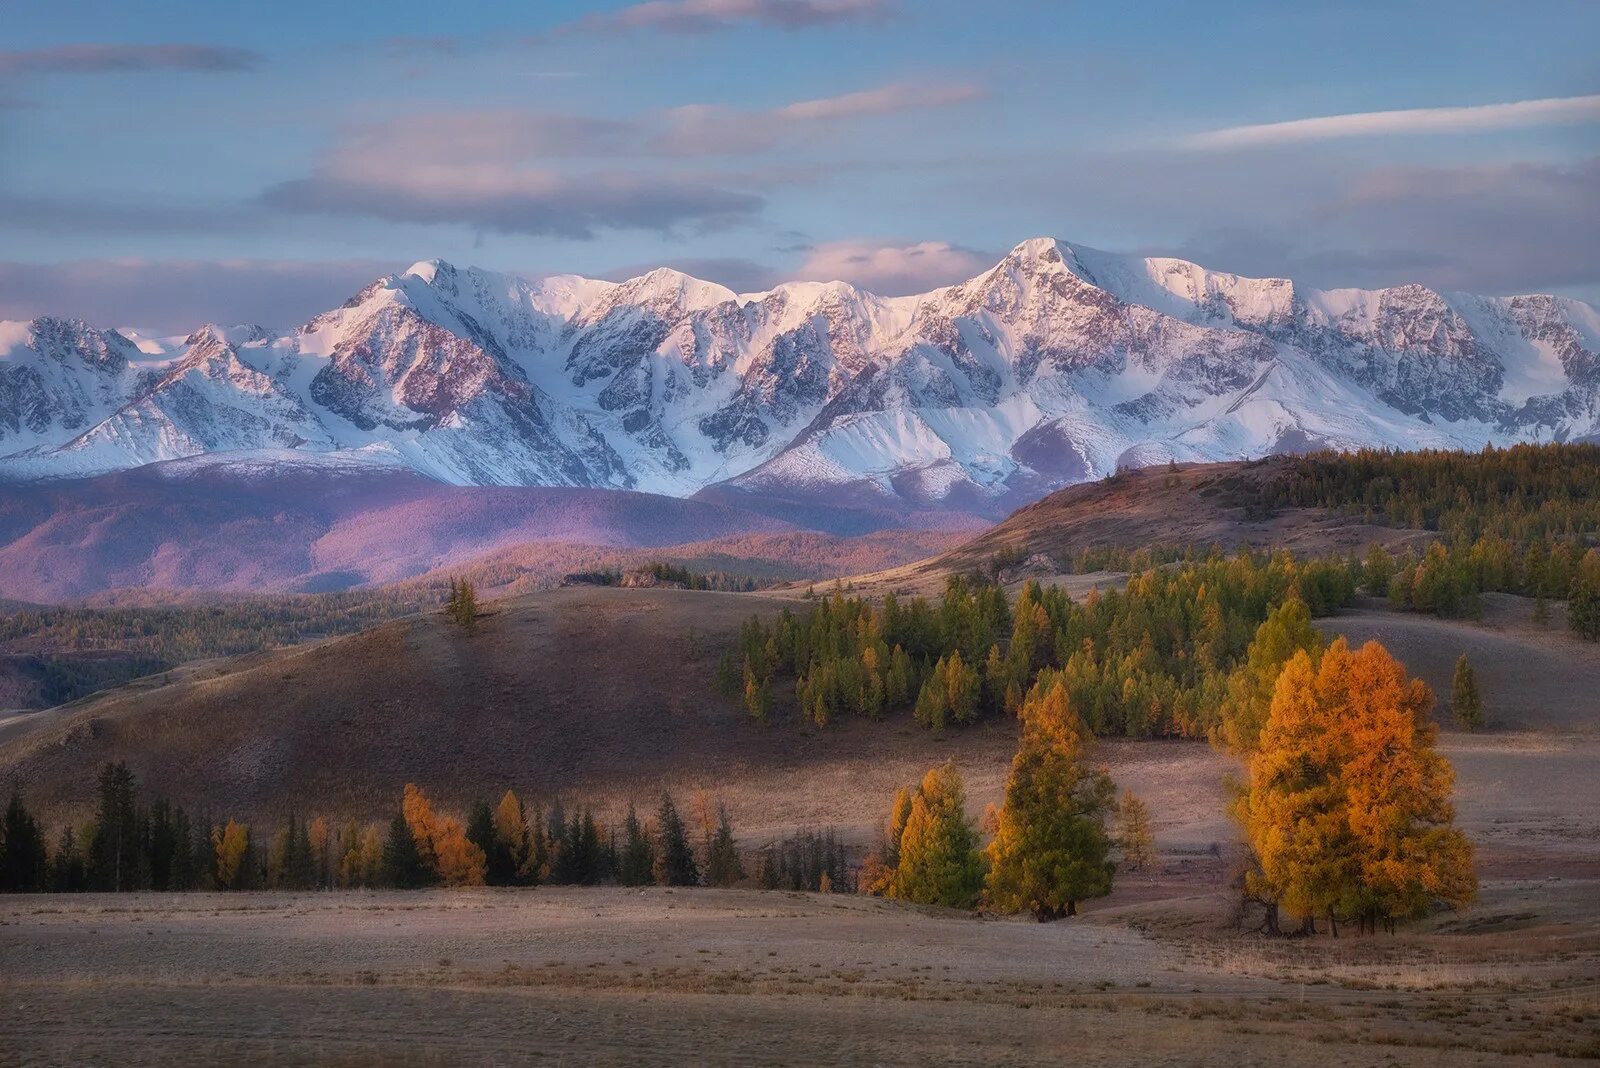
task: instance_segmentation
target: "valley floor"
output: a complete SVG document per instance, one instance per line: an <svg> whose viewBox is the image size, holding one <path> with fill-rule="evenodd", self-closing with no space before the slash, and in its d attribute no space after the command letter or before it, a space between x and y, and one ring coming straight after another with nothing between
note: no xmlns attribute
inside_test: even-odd
<svg viewBox="0 0 1600 1068"><path fill-rule="evenodd" d="M1270 943L1199 924L1187 932L1143 925L1116 908L1055 924L984 918L857 897L758 891L580 889L576 890L0 898L0 941L5 947L0 1063L517 1064L1176 1064L1197 1065L1544 1064L1600 1054L1600 948L1592 922L1573 925L1546 894L1536 925L1509 937L1494 917L1513 905L1515 883L1485 885L1486 924L1469 932L1428 931L1380 939ZM1600 887L1573 884L1567 909Z"/></svg>

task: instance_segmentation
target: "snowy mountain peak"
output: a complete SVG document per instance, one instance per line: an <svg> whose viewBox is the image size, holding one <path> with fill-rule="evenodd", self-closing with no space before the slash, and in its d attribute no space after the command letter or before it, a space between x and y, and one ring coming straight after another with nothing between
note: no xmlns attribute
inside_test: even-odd
<svg viewBox="0 0 1600 1068"><path fill-rule="evenodd" d="M617 294L618 299L637 303L670 304L686 310L696 310L735 300L737 295L726 287L699 279L672 268L660 267L620 284Z"/></svg>
<svg viewBox="0 0 1600 1068"><path fill-rule="evenodd" d="M1005 260L1026 263L1060 263L1064 259L1063 248L1067 248L1070 253L1070 247L1052 237L1036 237L1025 240L1014 247L1006 256Z"/></svg>
<svg viewBox="0 0 1600 1068"><path fill-rule="evenodd" d="M21 479L86 474L188 457L313 457L399 465L450 483L623 487L686 495L720 483L735 491L877 500L893 507L953 507L992 514L1055 488L1133 463L1234 458L1321 446L1455 447L1600 435L1600 313L1578 301L1536 296L1501 298L1437 293L1422 286L1324 291L1215 271L1178 258L1115 254L1050 238L1030 238L973 279L924 294L888 300L844 282L796 282L745 295L666 267L617 283L561 274L532 279L427 260L372 284L291 334L207 324L184 339L137 339L61 318L0 325L0 475Z"/></svg>
<svg viewBox="0 0 1600 1068"><path fill-rule="evenodd" d="M411 265L406 271L402 272L403 276L416 278L431 284L441 271L447 273L454 273L454 267L442 259L430 259L417 262Z"/></svg>

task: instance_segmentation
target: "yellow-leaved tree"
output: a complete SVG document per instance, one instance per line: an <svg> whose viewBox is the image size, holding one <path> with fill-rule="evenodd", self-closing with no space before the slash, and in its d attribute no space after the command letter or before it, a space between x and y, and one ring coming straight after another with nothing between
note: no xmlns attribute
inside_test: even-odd
<svg viewBox="0 0 1600 1068"><path fill-rule="evenodd" d="M1311 930L1316 916L1326 916L1335 935L1339 917L1356 917L1367 929L1422 915L1436 901L1458 908L1472 900L1476 890L1471 844L1452 825L1452 769L1433 748L1436 730L1429 716L1434 696L1425 683L1410 678L1381 644L1372 641L1353 653L1342 637L1329 646L1315 665L1307 652L1298 652L1283 669L1250 766L1249 782L1234 807L1256 860L1246 888L1273 910L1268 921L1275 928L1277 908L1297 917Z"/></svg>
<svg viewBox="0 0 1600 1068"><path fill-rule="evenodd" d="M1359 888L1347 911L1369 929L1423 916L1436 901L1457 909L1473 901L1477 888L1471 843L1453 825L1453 768L1434 748L1437 729L1430 715L1435 696L1422 680L1408 680L1402 666L1377 642L1369 642L1349 658L1346 692L1350 754L1345 770L1350 826L1357 853Z"/></svg>
<svg viewBox="0 0 1600 1068"><path fill-rule="evenodd" d="M447 886L482 886L485 881L486 858L483 850L467 838L464 825L456 818L437 814L428 799L417 786L407 783L403 792L402 811L405 821L415 840L424 864L433 870L441 883Z"/></svg>
<svg viewBox="0 0 1600 1068"><path fill-rule="evenodd" d="M248 825L237 822L230 818L223 827L214 829L212 836L215 859L214 879L217 887L224 890L245 888L249 882L248 864L251 844Z"/></svg>
<svg viewBox="0 0 1600 1068"><path fill-rule="evenodd" d="M983 884L983 869L976 831L966 814L964 785L953 763L948 763L928 771L912 798L900 839L897 864L887 889L888 897L956 908L970 908L976 903Z"/></svg>

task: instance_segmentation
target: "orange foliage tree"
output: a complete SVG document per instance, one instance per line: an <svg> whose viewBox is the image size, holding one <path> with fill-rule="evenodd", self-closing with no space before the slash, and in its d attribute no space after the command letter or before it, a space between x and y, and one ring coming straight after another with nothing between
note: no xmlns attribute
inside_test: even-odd
<svg viewBox="0 0 1600 1068"><path fill-rule="evenodd" d="M1246 878L1250 893L1311 925L1313 916L1326 915L1335 935L1339 916L1356 917L1367 929L1422 915L1437 900L1456 908L1470 902L1476 891L1471 845L1453 825L1452 768L1433 748L1436 730L1429 716L1434 696L1423 681L1408 679L1402 666L1376 641L1353 653L1342 638L1329 646L1316 665L1306 651L1297 652L1279 675L1269 713L1250 763L1249 781L1234 809L1254 853L1256 867Z"/></svg>
<svg viewBox="0 0 1600 1068"><path fill-rule="evenodd" d="M444 886L482 886L485 881L486 858L483 850L466 838L465 827L459 819L436 813L426 795L412 783L405 786L402 802L402 812L425 864L432 868Z"/></svg>

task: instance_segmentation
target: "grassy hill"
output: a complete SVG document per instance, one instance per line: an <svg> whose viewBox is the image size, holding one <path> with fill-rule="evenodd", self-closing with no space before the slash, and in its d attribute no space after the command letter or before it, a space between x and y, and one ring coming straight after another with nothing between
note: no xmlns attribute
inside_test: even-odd
<svg viewBox="0 0 1600 1068"><path fill-rule="evenodd" d="M0 775L61 816L87 814L96 771L108 760L126 760L148 787L194 809L276 815L291 806L364 817L388 813L405 781L418 781L454 803L509 787L541 797L650 798L664 784L717 786L745 777L775 781L841 760L906 754L910 770L976 747L998 761L1009 759L1013 731L1005 723L939 739L906 724L843 723L822 733L751 725L736 701L714 690L715 661L751 612L773 613L790 602L750 595L659 589L571 588L497 601L469 635L436 613L388 622L363 633L299 647L195 665L0 726Z"/></svg>

